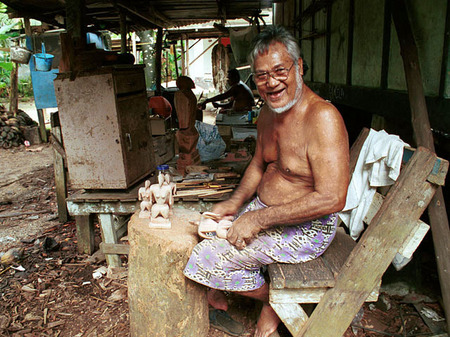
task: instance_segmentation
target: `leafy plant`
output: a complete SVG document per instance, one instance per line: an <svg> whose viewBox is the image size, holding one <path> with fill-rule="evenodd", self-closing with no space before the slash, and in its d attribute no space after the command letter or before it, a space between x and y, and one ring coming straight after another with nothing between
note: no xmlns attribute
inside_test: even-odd
<svg viewBox="0 0 450 337"><path fill-rule="evenodd" d="M10 85L10 75L13 68L13 63L11 62L9 49L11 45L11 39L19 37L19 32L13 29L18 26L21 25L21 21L17 20L13 20L9 19L6 13L7 6L0 2L0 97L8 97L8 89Z"/></svg>

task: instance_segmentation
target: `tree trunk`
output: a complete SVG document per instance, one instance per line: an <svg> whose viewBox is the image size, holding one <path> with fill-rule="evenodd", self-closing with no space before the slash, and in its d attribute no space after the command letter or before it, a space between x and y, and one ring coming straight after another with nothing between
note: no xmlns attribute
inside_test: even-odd
<svg viewBox="0 0 450 337"><path fill-rule="evenodd" d="M136 32L139 38L141 43L143 63L145 66L144 70L145 78L147 89L150 89L155 82L155 69L154 44L155 40L154 35L154 31L150 30L145 30L147 31L142 31Z"/></svg>

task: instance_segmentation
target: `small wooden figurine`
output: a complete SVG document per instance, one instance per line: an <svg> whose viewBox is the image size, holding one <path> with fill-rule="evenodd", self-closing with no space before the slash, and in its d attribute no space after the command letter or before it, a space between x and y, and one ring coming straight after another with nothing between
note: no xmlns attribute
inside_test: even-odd
<svg viewBox="0 0 450 337"><path fill-rule="evenodd" d="M139 218L149 218L152 204L151 202L150 185L150 181L146 179L144 187L139 188L138 193L138 200L142 201L141 202L140 205L140 209Z"/></svg>
<svg viewBox="0 0 450 337"><path fill-rule="evenodd" d="M151 206L150 227L155 228L171 228L171 223L169 218L169 214L174 202L173 195L173 186L170 185L170 175L168 174L164 175L161 171L158 176L158 183L150 186L150 198Z"/></svg>

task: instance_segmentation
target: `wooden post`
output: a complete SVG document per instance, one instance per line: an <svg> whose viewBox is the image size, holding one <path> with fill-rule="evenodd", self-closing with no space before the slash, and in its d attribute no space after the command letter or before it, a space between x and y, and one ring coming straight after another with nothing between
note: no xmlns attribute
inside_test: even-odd
<svg viewBox="0 0 450 337"><path fill-rule="evenodd" d="M39 129L41 140L43 143L47 143L48 141L47 133L45 125L45 122L44 113L43 109L37 109L39 126Z"/></svg>
<svg viewBox="0 0 450 337"><path fill-rule="evenodd" d="M74 40L76 48L84 49L86 44L86 36L85 13L85 0L66 0L66 16L67 20L66 27L67 31L71 33L71 35Z"/></svg>
<svg viewBox="0 0 450 337"><path fill-rule="evenodd" d="M184 41L184 37L182 36L180 41L181 43L181 63L182 75L187 75L186 68L186 64L185 59L186 55L185 54Z"/></svg>
<svg viewBox="0 0 450 337"><path fill-rule="evenodd" d="M82 254L86 254L91 255L94 253L95 246L94 225L94 215L75 215L76 224L77 242L78 252Z"/></svg>
<svg viewBox="0 0 450 337"><path fill-rule="evenodd" d="M186 67L185 71L187 76L189 76L189 53L190 49L189 44L189 37L190 36L186 35L186 46L185 57L186 55L185 62L185 67Z"/></svg>
<svg viewBox="0 0 450 337"><path fill-rule="evenodd" d="M15 62L13 62L13 68L10 75L10 102L9 111L15 116L17 115L18 107L18 64Z"/></svg>
<svg viewBox="0 0 450 337"><path fill-rule="evenodd" d="M418 146L423 146L434 152L435 151L423 88L418 53L407 11L405 0L394 0L392 13L401 49L411 110L412 124L416 141ZM450 262L449 255L450 233L449 224L442 189L443 188L439 187L429 205L428 210L432 232L440 283L448 329L450 332Z"/></svg>
<svg viewBox="0 0 450 337"><path fill-rule="evenodd" d="M121 53L126 53L127 51L127 33L126 16L122 9L120 12L120 25L121 45Z"/></svg>
<svg viewBox="0 0 450 337"><path fill-rule="evenodd" d="M162 59L162 47L163 29L160 27L157 32L156 47L155 68L156 93L157 96L160 96L162 92L161 85L161 81Z"/></svg>
<svg viewBox="0 0 450 337"><path fill-rule="evenodd" d="M174 57L175 65L176 75L177 79L179 77L178 60L176 48L176 44L174 44L170 47L173 48L172 50Z"/></svg>
<svg viewBox="0 0 450 337"><path fill-rule="evenodd" d="M58 217L60 222L63 223L67 222L69 218L66 202L67 194L67 182L65 170L64 159L62 155L55 147L60 146L63 151L62 143L62 136L61 129L58 112L51 113L51 125L52 139L54 143L54 170L56 193L57 204L58 210Z"/></svg>

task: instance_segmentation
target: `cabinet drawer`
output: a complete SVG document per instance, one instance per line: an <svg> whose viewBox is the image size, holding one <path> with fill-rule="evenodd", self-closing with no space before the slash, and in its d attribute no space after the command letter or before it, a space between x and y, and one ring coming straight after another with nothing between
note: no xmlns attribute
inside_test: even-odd
<svg viewBox="0 0 450 337"><path fill-rule="evenodd" d="M114 77L115 88L116 94L123 94L141 91L145 91L146 89L145 78L143 72L137 73L131 73L115 74Z"/></svg>

